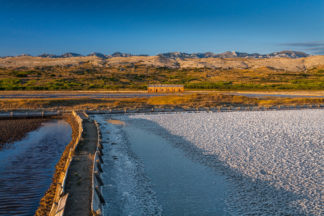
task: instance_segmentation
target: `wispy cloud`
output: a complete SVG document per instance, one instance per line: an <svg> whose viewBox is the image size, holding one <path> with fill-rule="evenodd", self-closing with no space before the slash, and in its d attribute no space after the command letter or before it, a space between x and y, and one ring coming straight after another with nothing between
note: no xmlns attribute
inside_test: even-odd
<svg viewBox="0 0 324 216"><path fill-rule="evenodd" d="M307 48L306 50L314 54L324 55L324 46L319 46L321 47L315 47Z"/></svg>
<svg viewBox="0 0 324 216"><path fill-rule="evenodd" d="M295 48L299 48L312 53L313 54L324 55L324 41L313 41L311 42L305 42L287 43L282 43L278 45L288 47Z"/></svg>
<svg viewBox="0 0 324 216"><path fill-rule="evenodd" d="M324 41L314 41L312 42L307 42L291 43L282 43L278 45L280 45L284 46L299 47L313 47L324 46Z"/></svg>

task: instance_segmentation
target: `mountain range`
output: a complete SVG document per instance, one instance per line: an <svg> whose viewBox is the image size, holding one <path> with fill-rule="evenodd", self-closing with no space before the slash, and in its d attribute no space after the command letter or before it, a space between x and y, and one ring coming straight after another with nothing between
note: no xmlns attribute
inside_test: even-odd
<svg viewBox="0 0 324 216"><path fill-rule="evenodd" d="M187 54L189 53L174 52L159 54L159 56L161 56L169 58L183 58L181 59L188 58L273 58L278 57L295 58L299 58L311 56L308 54L303 52L295 51L283 51L266 54L253 53L251 54L243 52L227 51L227 52L216 54L211 52L199 53Z"/></svg>
<svg viewBox="0 0 324 216"><path fill-rule="evenodd" d="M197 68L210 68L220 70L239 69L250 70L267 69L272 70L295 71L293 72L305 71L316 68L324 68L324 55L310 56L304 52L286 51L263 54L252 54L236 52L228 52L216 54L210 52L204 53L196 53L192 54L177 52L164 53L153 56L143 55L133 55L119 52L111 55L106 55L99 53L92 53L86 56L75 53L66 53L60 56L48 54L43 54L39 56L22 55L14 57L4 57L0 58L0 68L30 68L56 66L64 66L68 67L73 66L83 68L85 65L104 68L121 68L125 67L132 68L138 67L153 68L172 68L176 69Z"/></svg>
<svg viewBox="0 0 324 216"><path fill-rule="evenodd" d="M276 58L280 57L291 58L301 58L311 56L308 54L300 51L296 51L284 50L286 51L274 52L268 54L250 53L231 51L220 53L207 52L203 53L195 53L173 52L163 53L156 55L163 58L175 59L180 58L180 59L195 58L255 58L259 59L268 58ZM114 57L121 57L142 56L149 56L147 55L135 55L128 53L116 52L110 55L108 55L96 52L93 52L86 56L94 56L99 58L106 59ZM50 58L61 58L80 57L85 56L77 53L69 52L61 55L49 54L45 53L37 56L37 57ZM32 56L27 54L20 55L21 56Z"/></svg>

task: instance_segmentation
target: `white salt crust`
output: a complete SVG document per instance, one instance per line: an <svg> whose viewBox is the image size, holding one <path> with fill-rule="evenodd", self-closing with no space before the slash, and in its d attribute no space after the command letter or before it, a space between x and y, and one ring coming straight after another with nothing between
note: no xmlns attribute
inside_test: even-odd
<svg viewBox="0 0 324 216"><path fill-rule="evenodd" d="M224 170L229 170L224 174L229 175L228 179L235 185L227 202L229 213L233 215L323 215L323 178L324 144L324 110L295 110L291 111L266 111L244 112L200 113L142 114L118 117L126 121L148 120L165 129L170 134L181 138L186 141L178 146L189 151L203 150L201 161L205 163L211 155L216 157L219 162L223 164ZM215 166L215 170L219 168L219 164L206 162L210 166ZM190 145L197 147L193 149Z"/></svg>

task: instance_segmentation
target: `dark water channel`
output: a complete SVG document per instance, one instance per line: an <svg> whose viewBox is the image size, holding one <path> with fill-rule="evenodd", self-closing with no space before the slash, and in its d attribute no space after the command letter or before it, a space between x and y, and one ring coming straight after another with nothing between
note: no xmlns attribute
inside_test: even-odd
<svg viewBox="0 0 324 216"><path fill-rule="evenodd" d="M46 123L43 123L41 127L34 131L30 132L21 140L8 145L0 151L0 215L33 215L37 208L40 200L50 185L55 166L66 146L70 142L72 131L70 125L62 120L54 120Z"/></svg>

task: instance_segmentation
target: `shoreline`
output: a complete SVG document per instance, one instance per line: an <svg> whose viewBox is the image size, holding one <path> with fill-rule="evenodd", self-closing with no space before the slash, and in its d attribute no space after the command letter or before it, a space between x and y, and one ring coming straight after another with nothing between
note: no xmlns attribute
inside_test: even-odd
<svg viewBox="0 0 324 216"><path fill-rule="evenodd" d="M35 213L35 216L40 216L49 215L55 199L56 198L57 188L60 187L62 176L63 175L65 175L66 169L66 165L68 161L70 158L70 152L71 150L78 140L78 136L80 132L79 130L79 126L77 122L77 121L72 114L66 114L62 116L62 119L66 121L71 126L72 130L72 138L70 142L66 146L60 158L55 167L55 170L52 178L52 182L44 195L41 199L39 203L39 205Z"/></svg>

